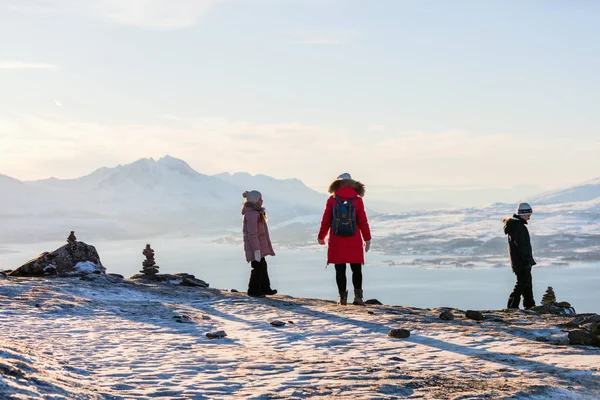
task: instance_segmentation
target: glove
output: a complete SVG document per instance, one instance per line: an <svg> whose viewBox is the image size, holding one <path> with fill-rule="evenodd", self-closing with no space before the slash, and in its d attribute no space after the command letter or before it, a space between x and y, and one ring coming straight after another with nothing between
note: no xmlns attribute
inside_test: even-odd
<svg viewBox="0 0 600 400"><path fill-rule="evenodd" d="M254 253L254 257L257 262L261 261L261 251L259 250L255 250Z"/></svg>
<svg viewBox="0 0 600 400"><path fill-rule="evenodd" d="M365 244L365 252L368 252L370 248L370 241L366 241Z"/></svg>
<svg viewBox="0 0 600 400"><path fill-rule="evenodd" d="M321 245L325 245L326 244L325 241L326 240L318 239L318 243Z"/></svg>

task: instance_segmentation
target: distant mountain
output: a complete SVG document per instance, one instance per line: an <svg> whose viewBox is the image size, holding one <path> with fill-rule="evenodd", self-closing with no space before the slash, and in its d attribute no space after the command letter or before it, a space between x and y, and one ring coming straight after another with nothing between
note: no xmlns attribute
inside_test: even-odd
<svg viewBox="0 0 600 400"><path fill-rule="evenodd" d="M328 196L324 193L319 193L308 187L301 181L297 179L290 179L280 180L264 175L251 175L247 173L237 173L233 174L223 173L214 176L240 189L240 193L246 190L257 190L261 191L266 206L270 208L274 205L283 203L293 206L294 217L317 211L322 211Z"/></svg>
<svg viewBox="0 0 600 400"><path fill-rule="evenodd" d="M529 199L532 203L547 204L553 204L577 202L588 201L600 198L600 178L591 180L582 184L559 190L547 192L534 196Z"/></svg>
<svg viewBox="0 0 600 400"><path fill-rule="evenodd" d="M316 214L322 210L324 197L295 179L281 180L262 175L254 176L244 173L213 176L201 174L193 169L183 160L167 156L156 161L150 158L111 168L101 168L83 177L65 180L53 178L24 183L0 174L0 215L8 218L0 229L0 240L16 240L19 235L38 238L59 234L63 235L72 229L84 229L88 234L124 238L136 236L176 233L193 234L200 232L222 232L228 229L239 229L241 216L242 192L248 189L258 189L263 193L270 217L276 223L302 216Z"/></svg>

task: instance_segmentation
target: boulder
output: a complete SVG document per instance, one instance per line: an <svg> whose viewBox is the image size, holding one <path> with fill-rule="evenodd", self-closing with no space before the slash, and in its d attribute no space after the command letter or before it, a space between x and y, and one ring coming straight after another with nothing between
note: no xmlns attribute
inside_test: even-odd
<svg viewBox="0 0 600 400"><path fill-rule="evenodd" d="M439 318L443 320L454 320L454 316L452 312L448 310L444 310L440 315Z"/></svg>
<svg viewBox="0 0 600 400"><path fill-rule="evenodd" d="M176 315L172 318L178 323L193 323L193 321L189 316L185 315Z"/></svg>
<svg viewBox="0 0 600 400"><path fill-rule="evenodd" d="M478 311L471 310L467 310L465 314L465 317L468 319L479 321L485 320L484 319L484 317L482 313Z"/></svg>
<svg viewBox="0 0 600 400"><path fill-rule="evenodd" d="M76 242L64 245L51 252L45 252L12 271L9 276L41 276L48 275L71 276L82 276L90 274L105 274L106 269L101 263L99 256L94 246L89 245L83 242Z"/></svg>
<svg viewBox="0 0 600 400"><path fill-rule="evenodd" d="M365 301L365 304L374 305L384 305L379 300L375 299L369 299Z"/></svg>
<svg viewBox="0 0 600 400"><path fill-rule="evenodd" d="M410 337L410 331L406 329L392 329L388 332L388 336L396 338L406 338Z"/></svg>
<svg viewBox="0 0 600 400"><path fill-rule="evenodd" d="M597 344L597 338L589 331L581 329L577 329L569 332L568 337L569 343L572 345L585 345L592 346Z"/></svg>
<svg viewBox="0 0 600 400"><path fill-rule="evenodd" d="M222 331L218 331L206 333L206 336L210 339L216 339L223 338L227 336L226 332L221 330Z"/></svg>
<svg viewBox="0 0 600 400"><path fill-rule="evenodd" d="M281 327L286 325L286 322L281 321L277 320L275 320L270 322L270 325L276 327Z"/></svg>

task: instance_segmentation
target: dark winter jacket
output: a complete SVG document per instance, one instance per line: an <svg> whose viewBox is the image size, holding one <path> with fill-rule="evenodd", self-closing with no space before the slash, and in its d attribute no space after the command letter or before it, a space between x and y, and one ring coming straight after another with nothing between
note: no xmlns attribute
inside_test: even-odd
<svg viewBox="0 0 600 400"><path fill-rule="evenodd" d="M363 241L371 241L371 236L370 229L362 197L365 195L365 188L363 184L357 181L350 179L338 179L331 184L328 191L333 195L327 201L318 235L318 239L323 240L329 235L327 264L338 264L351 263L364 264L364 258ZM353 236L339 236L331 234L331 225L333 217L333 208L336 203L335 196L344 201L355 197L353 204L356 210L356 220L358 228Z"/></svg>
<svg viewBox="0 0 600 400"><path fill-rule="evenodd" d="M532 252L532 248L530 240L530 236L527 227L527 221L514 214L512 217L506 218L503 220L504 224L504 232L508 237L508 245L509 253L512 269L516 272L521 271L528 266L536 265Z"/></svg>

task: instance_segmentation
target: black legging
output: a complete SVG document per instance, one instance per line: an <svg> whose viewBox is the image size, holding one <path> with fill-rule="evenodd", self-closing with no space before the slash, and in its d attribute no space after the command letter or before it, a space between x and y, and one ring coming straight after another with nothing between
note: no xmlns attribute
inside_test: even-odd
<svg viewBox="0 0 600 400"><path fill-rule="evenodd" d="M346 264L335 264L336 274L336 282L338 287L338 291L341 293L345 292L347 287L346 270ZM358 264L350 264L352 272L352 281L354 289L361 290L362 288L362 264L356 263Z"/></svg>
<svg viewBox="0 0 600 400"><path fill-rule="evenodd" d="M510 308L519 308L521 296L523 297L524 308L529 308L535 306L535 302L533 293L532 282L531 266L527 266L515 272L514 270L517 280L515 287L509 297L507 307Z"/></svg>

